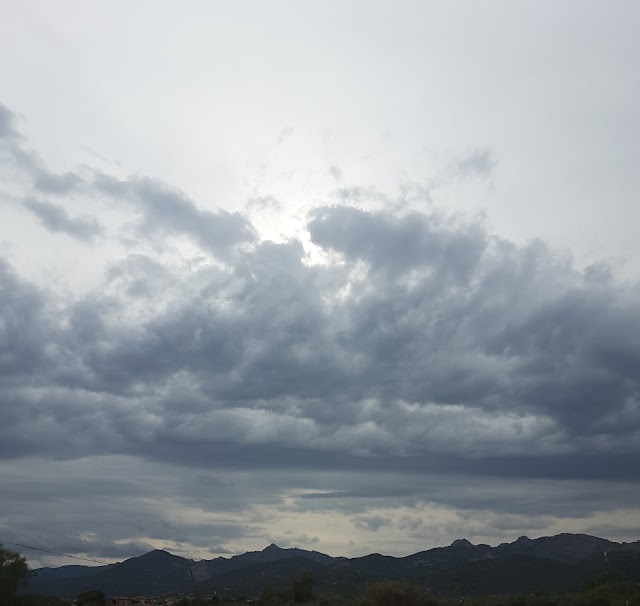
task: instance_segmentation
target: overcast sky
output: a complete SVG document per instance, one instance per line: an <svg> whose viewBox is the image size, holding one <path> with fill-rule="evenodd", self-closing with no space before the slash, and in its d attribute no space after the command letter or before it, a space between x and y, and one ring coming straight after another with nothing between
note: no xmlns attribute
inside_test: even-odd
<svg viewBox="0 0 640 606"><path fill-rule="evenodd" d="M569 531L622 540L640 540L640 93L640 6L636 1L486 2L319 1L229 2L82 1L0 3L0 540L111 562L159 547L198 560L263 548L271 542L349 556L377 552L400 556L465 538L490 544ZM75 563L27 550L31 565Z"/></svg>

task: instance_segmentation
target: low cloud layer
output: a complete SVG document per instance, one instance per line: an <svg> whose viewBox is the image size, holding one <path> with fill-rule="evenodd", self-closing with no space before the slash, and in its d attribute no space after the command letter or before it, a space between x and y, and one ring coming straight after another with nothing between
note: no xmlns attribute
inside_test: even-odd
<svg viewBox="0 0 640 606"><path fill-rule="evenodd" d="M1 200L6 209L31 225L35 256L51 254L36 244L39 232L105 251L97 289L62 294L52 281L23 276L9 254L0 263L0 475L3 485L0 538L104 558L122 558L161 543L183 552L236 551L271 539L345 553L383 550L392 533L404 537L386 550L407 553L461 535L496 541L523 533L583 529L631 538L640 528L631 518L637 512L640 453L640 290L635 283L619 283L605 263L580 269L539 240L521 246L491 234L484 223L430 210L373 208L347 203L314 207L303 230L282 242L264 241L248 215L204 208L169 186L149 178L111 176L86 168L71 176L50 174L27 146L10 111L0 106L3 173L13 177ZM496 161L483 151L458 169L486 173ZM329 517L351 530L358 545L334 538L324 525ZM603 525L603 512L614 512L614 523ZM53 532L46 521L61 520Z"/></svg>

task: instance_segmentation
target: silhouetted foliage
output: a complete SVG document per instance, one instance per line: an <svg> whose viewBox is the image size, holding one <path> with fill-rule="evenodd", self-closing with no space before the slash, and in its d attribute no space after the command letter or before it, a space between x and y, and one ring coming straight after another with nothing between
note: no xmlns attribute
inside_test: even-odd
<svg viewBox="0 0 640 606"><path fill-rule="evenodd" d="M302 572L294 577L291 581L289 586L291 597L295 603L307 602L313 599L313 593L315 582L311 573L309 572Z"/></svg>
<svg viewBox="0 0 640 606"><path fill-rule="evenodd" d="M26 583L29 573L29 569L25 558L19 553L4 549L0 543L0 603L9 603L9 599L13 596L20 587Z"/></svg>
<svg viewBox="0 0 640 606"><path fill-rule="evenodd" d="M278 593L271 585L265 585L262 590L259 598L259 602L260 606L276 606L283 603L284 600L282 594Z"/></svg>

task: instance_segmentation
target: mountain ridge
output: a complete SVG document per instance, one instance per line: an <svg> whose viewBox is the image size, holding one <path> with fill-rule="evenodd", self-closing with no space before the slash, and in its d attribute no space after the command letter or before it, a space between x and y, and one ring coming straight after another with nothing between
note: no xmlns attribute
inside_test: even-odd
<svg viewBox="0 0 640 606"><path fill-rule="evenodd" d="M602 571L604 550L608 553L609 563L628 569L640 579L640 541L620 543L584 534L563 533L534 539L523 536L510 543L502 543L494 547L484 544L475 545L466 539L456 539L448 547L437 547L400 557L372 554L355 558L335 557L320 552L294 548L282 548L273 543L261 550L230 556L198 561L175 555L160 549L110 565L95 567L76 565L36 569L25 592L71 597L90 589L100 589L108 595L125 594L158 595L170 593L190 593L193 589L191 573L204 593L233 593L253 596L266 583L282 589L295 574L304 570L311 571L318 580L318 587L350 592L370 582L383 578L396 578L427 585L437 592L453 593L463 585L497 593L536 590L541 587L556 588L571 588L577 581Z"/></svg>

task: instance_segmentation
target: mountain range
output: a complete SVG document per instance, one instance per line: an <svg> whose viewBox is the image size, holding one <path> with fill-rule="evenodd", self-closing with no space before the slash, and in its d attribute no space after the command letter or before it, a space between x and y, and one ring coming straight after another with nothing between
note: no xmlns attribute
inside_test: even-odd
<svg viewBox="0 0 640 606"><path fill-rule="evenodd" d="M72 598L89 589L100 589L108 596L133 594L150 596L194 593L194 581L201 595L221 594L255 596L266 584L283 590L294 575L303 572L312 572L318 591L328 593L353 593L379 579L401 579L428 587L436 594L513 594L576 589L609 569L618 572L635 581L640 581L640 542L619 543L587 535L566 533L532 540L524 536L511 543L504 543L495 547L483 544L475 545L464 539L455 540L450 546L426 550L404 557L395 557L373 554L357 558L334 557L315 551L281 548L273 544L261 551L249 552L228 558L195 561L158 550L114 564L94 567L73 565L35 570L24 592Z"/></svg>

